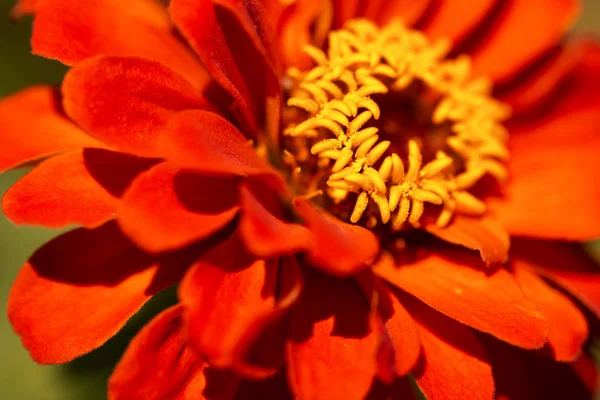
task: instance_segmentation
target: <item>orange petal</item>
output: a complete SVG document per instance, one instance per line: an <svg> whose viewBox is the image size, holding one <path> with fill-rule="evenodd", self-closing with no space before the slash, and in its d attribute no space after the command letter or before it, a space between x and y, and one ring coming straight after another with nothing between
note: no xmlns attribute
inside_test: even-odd
<svg viewBox="0 0 600 400"><path fill-rule="evenodd" d="M600 140L597 130L598 111L600 107L600 79L598 73L600 66L600 46L590 44L584 53L582 61L569 81L555 106L545 110L544 117L535 119L529 123L515 123L511 125L511 158L509 165L511 178L502 199L489 199L488 205L513 235L530 236L550 239L589 240L600 236L600 204L597 200L600 196L600 181L596 178L600 173L600 164L596 162Z"/></svg>
<svg viewBox="0 0 600 400"><path fill-rule="evenodd" d="M545 0L515 0L505 4L501 10L502 14L496 24L480 46L472 56L473 62L473 74L487 77L495 81L504 81L511 77L544 52L558 43L560 39L568 30L574 22L579 14L580 9L579 0L556 0L550 8Z"/></svg>
<svg viewBox="0 0 600 400"><path fill-rule="evenodd" d="M55 153L87 147L104 147L104 145L86 134L68 120L62 111L61 106L60 93L49 86L36 86L5 98L0 101L0 146L3 150L0 154L0 172L30 161L51 155Z"/></svg>
<svg viewBox="0 0 600 400"><path fill-rule="evenodd" d="M438 248L435 253L424 254L419 260L406 264L396 265L391 257L385 255L374 267L375 272L385 280L413 295L433 308L456 320L514 345L530 349L543 348L549 334L549 327L547 322L532 302L527 299L510 273L501 268L491 271L487 271L477 268L477 258L463 251Z"/></svg>
<svg viewBox="0 0 600 400"><path fill-rule="evenodd" d="M424 31L430 39L435 40L442 38L446 38L455 43L459 42L475 30L498 5L498 0L481 0L474 2L470 0L441 0L433 13L428 24L424 27Z"/></svg>
<svg viewBox="0 0 600 400"><path fill-rule="evenodd" d="M526 263L515 260L515 278L523 290L524 294L538 307L547 320L550 326L550 333L547 345L551 356L558 361L573 361L580 355L583 344L587 338L588 332L588 326L584 315L568 298L559 291L551 287L525 267Z"/></svg>
<svg viewBox="0 0 600 400"><path fill-rule="evenodd" d="M154 294L177 281L190 263L189 255L174 254L160 258L152 258L140 251L125 238L114 223L109 223L93 230L78 229L65 234L51 241L38 250L22 268L11 290L8 303L8 314L13 327L36 362L44 364L65 363L102 345L118 331L135 312Z"/></svg>
<svg viewBox="0 0 600 400"><path fill-rule="evenodd" d="M496 399L500 400L565 399L594 399L593 394L589 391L581 377L574 371L570 364L556 362L540 356L534 352L526 351L511 346L484 335L478 335L479 340L484 346L493 368L494 380L496 384Z"/></svg>
<svg viewBox="0 0 600 400"><path fill-rule="evenodd" d="M437 6L436 2L429 0L412 0L410 1L392 1L386 2L380 10L376 18L379 22L382 25L387 23L394 19L400 19L405 25L410 26L414 25L425 14L429 7L433 6Z"/></svg>
<svg viewBox="0 0 600 400"><path fill-rule="evenodd" d="M280 271L277 260L258 260L246 253L237 235L233 236L200 258L181 285L179 294L183 303L189 311L189 339L192 346L213 365L222 368L232 368L244 371L243 365L251 346L268 325L281 315L295 300L299 293L298 285L286 285L291 290L277 299L277 289L282 278L281 273L289 275L292 270ZM299 280L299 271L294 276Z"/></svg>
<svg viewBox="0 0 600 400"><path fill-rule="evenodd" d="M141 159L103 150L87 149L70 152L53 157L43 162L13 185L5 194L2 200L2 207L6 216L16 224L31 224L54 228L59 228L74 224L89 227L94 227L114 218L118 199L128 184L140 173L151 166L154 161Z"/></svg>
<svg viewBox="0 0 600 400"><path fill-rule="evenodd" d="M356 279L367 299L377 303L379 315L391 339L394 352L395 371L398 376L402 376L408 374L415 365L419 357L421 346L419 332L411 316L406 309L398 299L384 283L372 274L372 271L368 270L363 273L357 275Z"/></svg>
<svg viewBox="0 0 600 400"><path fill-rule="evenodd" d="M233 98L236 104L236 111L247 132L255 135L257 124L264 122L264 117L267 97L279 98L279 82L272 65L265 55L265 49L259 41L257 32L253 26L248 29L249 24L230 8L220 6L208 0L172 0L169 8L172 18L213 77Z"/></svg>
<svg viewBox="0 0 600 400"><path fill-rule="evenodd" d="M352 274L363 268L376 257L379 251L379 242L372 232L356 225L345 223L334 217L325 214L316 209L309 201L298 196L293 202L298 213L304 221L305 225L313 234L315 238L315 244L308 254L310 261L328 273L341 276Z"/></svg>
<svg viewBox="0 0 600 400"><path fill-rule="evenodd" d="M272 168L262 159L258 156L254 148L236 127L220 116L208 111L194 110L181 112L172 118L161 135L159 145L166 159L184 168L218 174L247 176L252 175L262 175L280 189L286 186L280 174Z"/></svg>
<svg viewBox="0 0 600 400"><path fill-rule="evenodd" d="M246 184L241 186L240 194L241 216L239 226L240 232L249 251L258 257L270 257L282 254L291 254L314 248L314 237L310 230L299 224L286 222L274 215L278 210L268 210ZM277 207L281 208L282 204L274 204L271 209Z"/></svg>
<svg viewBox="0 0 600 400"><path fill-rule="evenodd" d="M548 59L543 61L540 65L536 64L534 69L524 78L520 78L516 86L500 97L502 101L507 102L511 105L513 113L513 117L517 117L529 112L534 113L552 101L552 95L558 95L557 91L573 71L580 61L585 48L589 46L589 41L585 40L577 40L566 44L549 55Z"/></svg>
<svg viewBox="0 0 600 400"><path fill-rule="evenodd" d="M159 131L166 123L168 119L178 111L188 109L207 108L207 104L200 94L181 76L158 62L141 58L102 56L92 58L79 63L68 72L63 83L63 90L65 110L70 117L88 132L100 140L125 152L150 156L160 156L160 149L157 144Z"/></svg>
<svg viewBox="0 0 600 400"><path fill-rule="evenodd" d="M17 0L16 4L12 7L10 14L11 18L20 18L26 15L30 15L36 12L38 6L39 0Z"/></svg>
<svg viewBox="0 0 600 400"><path fill-rule="evenodd" d="M124 232L146 251L159 252L183 247L213 234L229 223L235 216L239 209L237 195L239 179L230 177L204 175L183 171L168 163L162 163L138 176L125 193L117 211L117 218Z"/></svg>
<svg viewBox="0 0 600 400"><path fill-rule="evenodd" d="M109 392L108 396L110 400L127 400L135 398L142 398L148 400L160 400L171 398L170 394L177 392L184 392L189 384L203 374L204 367L202 359L188 346L184 337L185 332L184 309L180 304L166 310L158 315L138 333L132 341L116 367L109 381ZM202 390L197 390L194 398L202 398ZM232 383L234 387L240 382L237 378ZM180 399L192 398L184 396Z"/></svg>
<svg viewBox="0 0 600 400"><path fill-rule="evenodd" d="M333 6L330 0L322 2L310 0L297 0L281 13L279 25L278 40L284 66L294 67L304 70L311 68L314 64L313 60L301 49L306 45L319 43L314 43L315 27L320 26L324 26L322 34L328 34L333 20ZM326 38L321 37L321 42Z"/></svg>
<svg viewBox="0 0 600 400"><path fill-rule="evenodd" d="M441 239L451 243L460 245L473 250L478 250L484 262L488 265L498 263L505 263L508 259L508 253L510 246L510 237L506 231L497 220L489 216L479 217L472 217L461 215L456 215L449 226L440 229L434 222L425 225L425 229Z"/></svg>
<svg viewBox="0 0 600 400"><path fill-rule="evenodd" d="M553 281L563 288L589 308L594 314L600 318L600 270L597 265L583 249L580 244L559 242L548 242L522 239L515 241L514 258L517 263L525 265L540 275Z"/></svg>
<svg viewBox="0 0 600 400"><path fill-rule="evenodd" d="M66 0L45 0L38 3L33 29L32 47L35 54L60 61L68 65L73 65L87 58L102 54L128 56L137 56L158 61L184 76L197 88L203 88L210 79L203 67L173 33L173 28L165 8L153 0L129 0L125 3L120 0L90 0L83 3Z"/></svg>
<svg viewBox="0 0 600 400"><path fill-rule="evenodd" d="M419 362L412 373L427 399L434 400L459 399L493 399L495 390L491 367L483 347L469 328L433 310L411 296L397 292L400 300L414 317L419 329L422 346L422 354Z"/></svg>
<svg viewBox="0 0 600 400"><path fill-rule="evenodd" d="M299 302L291 311L290 339L287 348L289 383L296 397L306 399L348 400L355 399L363 399L369 390L374 376L377 372L376 353L380 340L369 328L369 307L352 280L342 280L327 276L305 267L305 288Z"/></svg>

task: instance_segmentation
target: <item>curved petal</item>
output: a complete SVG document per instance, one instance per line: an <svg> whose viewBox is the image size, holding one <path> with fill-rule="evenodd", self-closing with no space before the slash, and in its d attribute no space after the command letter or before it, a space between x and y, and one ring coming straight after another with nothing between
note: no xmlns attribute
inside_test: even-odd
<svg viewBox="0 0 600 400"><path fill-rule="evenodd" d="M368 270L363 273L357 275L356 279L367 300L371 300L374 304L376 301L378 314L385 327L390 338L394 353L395 370L396 376L402 376L408 374L416 364L420 354L421 348L421 343L418 329L412 317L400 301L392 292L389 287L373 275L372 271Z"/></svg>
<svg viewBox="0 0 600 400"><path fill-rule="evenodd" d="M33 224L53 228L59 228L74 224L89 227L94 227L114 218L119 196L128 184L135 176L151 166L151 161L102 150L87 149L67 153L53 157L43 162L14 184L2 197L2 208L6 216L16 224Z"/></svg>
<svg viewBox="0 0 600 400"><path fill-rule="evenodd" d="M222 175L237 175L242 176L259 175L263 176L277 188L284 188L285 184L281 175L260 158L256 151L239 130L222 117L212 112L199 110L182 111L171 119L161 134L159 145L166 159L183 168Z"/></svg>
<svg viewBox="0 0 600 400"><path fill-rule="evenodd" d="M12 7L10 14L11 18L20 18L26 15L30 15L36 12L38 6L39 0L17 0L16 4Z"/></svg>
<svg viewBox="0 0 600 400"><path fill-rule="evenodd" d="M228 177L204 175L182 171L168 163L162 163L141 174L133 182L125 193L117 210L117 219L124 232L141 247L150 252L160 252L183 247L213 234L228 224L235 216L239 210L237 193L240 179Z"/></svg>
<svg viewBox="0 0 600 400"><path fill-rule="evenodd" d="M241 372L248 372L244 364L250 348L268 325L281 316L299 295L299 285L283 281L290 278L296 281L300 278L298 271L291 276L292 270L279 268L278 264L279 260L258 260L246 253L237 235L233 236L200 258L181 285L179 295L189 314L189 344L213 365L222 368L233 368ZM276 293L280 286L289 289L288 293Z"/></svg>
<svg viewBox="0 0 600 400"><path fill-rule="evenodd" d="M516 263L522 263L540 275L553 281L563 288L589 308L594 314L600 318L600 269L578 243L549 242L530 240L515 240L514 258Z"/></svg>
<svg viewBox="0 0 600 400"><path fill-rule="evenodd" d="M573 78L566 83L565 89L555 107L545 110L544 118L538 118L528 123L514 123L511 127L511 159L509 163L511 178L502 199L489 199L490 210L498 216L511 234L551 239L589 240L600 236L600 204L597 200L600 196L600 181L596 178L600 173L600 164L596 162L600 140L596 127L600 108L600 79L598 73L600 66L600 45L589 45L584 52L583 59L574 72Z"/></svg>
<svg viewBox="0 0 600 400"><path fill-rule="evenodd" d="M435 311L424 304L408 295L398 292L399 300L406 306L418 325L422 346L421 358L412 373L418 384L427 398L433 400L460 399L458 398L488 400L494 398L495 387L491 367L483 347L469 328Z"/></svg>
<svg viewBox="0 0 600 400"><path fill-rule="evenodd" d="M87 147L105 147L102 143L89 136L67 119L61 108L60 92L48 86L36 86L7 97L0 101L0 146L3 150L0 154L0 172L30 161L48 156L55 153Z"/></svg>
<svg viewBox="0 0 600 400"><path fill-rule="evenodd" d="M327 276L305 267L305 288L299 302L291 311L290 338L287 345L288 379L293 392L297 398L337 400L363 399L369 390L373 379L377 372L376 354L380 340L377 334L369 330L369 308L359 290L351 280L342 280Z"/></svg>
<svg viewBox="0 0 600 400"><path fill-rule="evenodd" d="M495 25L472 56L474 75L485 76L495 81L505 81L537 57L557 43L571 26L579 14L580 5L578 0L556 0L550 8L545 0L515 0L504 3L501 15Z"/></svg>
<svg viewBox="0 0 600 400"><path fill-rule="evenodd" d="M272 104L278 104L279 94L279 82L270 60L266 56L266 51L260 42L257 32L240 18L240 13L232 12L231 8L223 7L208 0L173 0L170 4L169 10L174 21L214 78L234 99L238 115L248 134L256 135L257 126L263 124L267 97L278 100Z"/></svg>
<svg viewBox="0 0 600 400"><path fill-rule="evenodd" d="M249 251L258 257L270 257L283 254L292 254L314 248L314 237L310 230L299 224L284 222L265 207L247 185L242 185L240 192L241 215L239 228L245 244ZM282 204L276 204L273 206L281 208Z"/></svg>
<svg viewBox="0 0 600 400"><path fill-rule="evenodd" d="M478 217L470 217L462 215L456 215L449 226L440 229L435 223L429 223L424 226L426 230L441 239L451 243L460 245L473 250L478 250L484 262L488 265L498 263L505 263L508 259L508 255L510 244L510 236L498 221L490 216Z"/></svg>
<svg viewBox="0 0 600 400"><path fill-rule="evenodd" d="M484 346L493 367L494 378L496 385L496 399L501 400L564 399L587 399L592 400L594 397L578 374L574 371L570 364L560 363L541 357L534 352L525 351L511 346L484 335L478 335L479 340Z"/></svg>
<svg viewBox="0 0 600 400"><path fill-rule="evenodd" d="M351 19L356 17L359 7L361 0L331 0L333 4L334 12L333 24L332 29L338 29L343 26L345 22Z"/></svg>
<svg viewBox="0 0 600 400"><path fill-rule="evenodd" d="M115 224L111 222L93 230L78 229L65 234L49 242L36 252L20 271L10 293L8 303L8 316L14 328L35 361L44 364L65 363L100 346L116 333L137 310L154 294L177 281L191 262L189 255L174 254L160 258L152 258L142 252L123 236Z"/></svg>
<svg viewBox="0 0 600 400"><path fill-rule="evenodd" d="M181 76L158 62L140 58L128 57L100 56L91 58L79 63L68 72L64 79L62 89L64 97L63 102L67 114L89 133L103 142L122 151L149 156L161 156L157 138L161 129L172 115L181 110L207 108L208 104L198 92Z"/></svg>
<svg viewBox="0 0 600 400"><path fill-rule="evenodd" d="M84 3L67 0L45 0L38 3L33 29L32 46L34 53L48 58L59 60L68 65L73 65L87 58L103 54L109 55L138 56L157 61L185 76L196 88L203 88L210 79L203 67L173 33L173 28L166 10L156 0L129 0L125 2L118 0L89 0Z"/></svg>
<svg viewBox="0 0 600 400"><path fill-rule="evenodd" d="M499 0L481 0L474 2L470 0L441 0L435 10L428 24L424 27L424 31L430 39L434 40L442 38L446 38L450 40L454 43L459 42L464 39L467 35L473 32L476 28L497 5Z"/></svg>
<svg viewBox="0 0 600 400"><path fill-rule="evenodd" d="M171 393L185 391L186 386L199 375L203 374L203 361L187 344L184 338L184 308L180 305L176 305L162 312L143 328L130 343L126 351L117 365L109 381L109 392L108 396L110 400L123 400L137 398L141 398L149 400L162 400L168 398ZM199 390L194 398L200 398L202 394Z"/></svg>
<svg viewBox="0 0 600 400"><path fill-rule="evenodd" d="M304 198L298 197L293 201L298 213L304 221L305 226L311 231L315 238L315 244L308 254L310 261L327 272L336 275L347 275L352 274L365 267L367 263L375 259L379 251L379 242L373 233L364 228L343 222L336 218L327 215L319 211Z"/></svg>
<svg viewBox="0 0 600 400"><path fill-rule="evenodd" d="M540 65L535 64L535 69L524 79L520 79L517 83L516 87L512 88L506 93L500 96L501 100L509 103L512 108L513 116L517 118L520 116L527 117L527 113L534 113L549 102L552 102L552 95L559 95L558 91L561 86L573 71L579 63L582 57L584 50L590 46L590 40L582 39L569 41L562 47L553 52L548 59L543 61Z"/></svg>
<svg viewBox="0 0 600 400"><path fill-rule="evenodd" d="M278 42L284 65L290 67L294 67L304 70L310 68L313 64L313 60L301 50L305 45L314 43L312 41L324 41L325 35L329 33L333 20L334 14L333 3L329 0L320 2L309 0L297 0L281 13L279 24ZM312 27L319 28L319 31L315 31ZM319 34L319 39L313 36Z"/></svg>
<svg viewBox="0 0 600 400"><path fill-rule="evenodd" d="M535 349L543 347L549 335L548 323L532 302L526 298L510 273L502 268L491 271L484 271L476 267L478 259L464 252L439 248L436 253L425 254L422 258L414 262L398 265L389 256L385 256L373 267L375 272L384 279L403 290L411 294L438 311L456 320L514 345L530 349Z"/></svg>
<svg viewBox="0 0 600 400"><path fill-rule="evenodd" d="M580 354L588 333L588 327L585 316L568 298L559 291L551 287L524 266L523 262L515 261L515 278L523 290L524 294L540 309L550 325L550 332L547 345L551 356L558 361L574 361Z"/></svg>
<svg viewBox="0 0 600 400"><path fill-rule="evenodd" d="M382 24L388 23L393 19L397 18L401 19L404 24L408 26L414 25L426 12L432 5L437 6L435 1L429 0L414 0L410 1L387 1L380 10L376 19Z"/></svg>

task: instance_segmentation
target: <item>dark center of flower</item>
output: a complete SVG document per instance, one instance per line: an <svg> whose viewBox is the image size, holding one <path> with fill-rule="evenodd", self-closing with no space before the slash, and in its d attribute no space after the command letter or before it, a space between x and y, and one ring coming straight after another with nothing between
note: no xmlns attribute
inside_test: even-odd
<svg viewBox="0 0 600 400"><path fill-rule="evenodd" d="M432 44L421 32L408 29L396 21L380 29L368 20L358 19L347 22L344 28L330 33L327 52L309 45L304 49L317 64L313 69L305 71L289 68L286 80L287 107L284 113L283 163L287 166L290 183L297 194L309 197L338 217L373 228L378 225L386 225L400 231L406 224L418 226L428 203L439 207L437 224L442 227L448 224L455 213L482 215L486 210L484 203L468 191L487 173L500 181L508 177L504 162L508 156L506 145L508 133L501 123L511 114L509 108L491 97L491 84L486 78L470 79L471 62L468 55L446 60L451 45L443 39Z"/></svg>

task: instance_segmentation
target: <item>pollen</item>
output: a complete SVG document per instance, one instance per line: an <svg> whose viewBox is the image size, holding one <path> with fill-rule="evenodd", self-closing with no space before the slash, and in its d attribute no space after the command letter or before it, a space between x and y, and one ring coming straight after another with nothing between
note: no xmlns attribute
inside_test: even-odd
<svg viewBox="0 0 600 400"><path fill-rule="evenodd" d="M406 224L419 227L427 207L437 207L437 225L445 227L456 213L479 216L486 212L485 203L469 192L486 174L502 182L508 176L505 163L509 156L507 148L508 132L501 123L510 116L510 107L491 97L491 82L484 78L471 79L471 59L465 55L452 59L447 58L452 45L446 40L430 41L419 31L407 29L399 20L380 28L368 20L357 19L347 22L343 28L330 33L327 51L308 45L304 50L316 65L306 72L291 68L287 74L292 82L289 89L286 112L291 115L284 133L294 144L286 151L287 163L297 172L302 170L302 161L318 160L319 177L323 182L322 188L312 180L309 196L327 196L334 205L353 200L353 206L346 217L353 223L363 222L369 227L387 223L393 230L401 230ZM434 100L429 123L435 127L446 127L448 131L440 148L424 161L424 137L405 137L402 147L395 142L395 137L380 120L383 112L379 100L391 93L409 93L416 86Z"/></svg>

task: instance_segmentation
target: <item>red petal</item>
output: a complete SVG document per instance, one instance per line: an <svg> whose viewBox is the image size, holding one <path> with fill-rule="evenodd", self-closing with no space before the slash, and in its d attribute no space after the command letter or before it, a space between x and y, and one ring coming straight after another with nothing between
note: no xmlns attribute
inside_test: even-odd
<svg viewBox="0 0 600 400"><path fill-rule="evenodd" d="M435 311L410 296L398 292L401 301L408 309L418 325L422 346L422 357L412 373L428 400L461 399L493 399L495 390L491 367L484 350L474 334L470 329Z"/></svg>
<svg viewBox="0 0 600 400"><path fill-rule="evenodd" d="M553 281L561 286L585 305L600 318L600 270L597 265L586 253L579 244L556 242L549 242L529 240L516 240L515 245L514 257L516 262L522 263L533 269L539 274Z"/></svg>
<svg viewBox="0 0 600 400"><path fill-rule="evenodd" d="M570 364L573 371L577 374L579 379L586 387L590 393L597 393L598 387L600 381L600 377L594 359L584 352L577 360Z"/></svg>
<svg viewBox="0 0 600 400"><path fill-rule="evenodd" d="M208 111L195 110L181 112L172 118L161 135L159 146L167 159L180 166L195 170L219 174L247 176L252 175L265 175L277 188L285 187L282 177L262 159L257 154L246 138L232 125L228 121L216 114Z"/></svg>
<svg viewBox="0 0 600 400"><path fill-rule="evenodd" d="M87 135L67 119L62 112L60 104L60 94L51 87L43 86L37 86L23 91L3 99L0 103L0 146L3 150L0 154L0 172L24 163L59 152L77 149L85 147L105 147L100 142Z"/></svg>
<svg viewBox="0 0 600 400"><path fill-rule="evenodd" d="M369 330L369 311L368 306L354 282L326 276L305 267L305 289L298 304L292 310L290 333L291 337L287 347L289 383L296 398L309 399L345 400L363 399L369 390L373 378L377 372L376 353L380 341L377 335Z"/></svg>
<svg viewBox="0 0 600 400"><path fill-rule="evenodd" d="M483 260L488 265L498 263L505 263L508 259L508 254L510 246L510 236L496 219L488 216L482 217L470 217L461 215L457 215L453 219L450 225L444 228L440 228L434 223L429 223L424 227L427 231L448 242L466 247L473 250L478 250Z"/></svg>
<svg viewBox="0 0 600 400"><path fill-rule="evenodd" d="M361 227L343 222L334 217L329 216L319 211L306 199L298 197L294 199L294 204L298 213L304 220L305 224L315 237L315 246L308 254L310 260L317 266L329 273L336 275L347 275L352 274L363 268L376 257L379 251L379 242L373 233Z"/></svg>
<svg viewBox="0 0 600 400"><path fill-rule="evenodd" d="M200 94L181 76L158 62L139 58L125 57L95 57L84 61L72 68L66 76L63 85L64 103L67 114L83 128L102 141L123 151L141 155L156 156L162 155L157 143L158 131L165 125L168 119L178 111L189 109L206 108L207 104Z"/></svg>
<svg viewBox="0 0 600 400"><path fill-rule="evenodd" d="M86 149L67 153L53 157L43 162L13 185L5 194L2 200L2 208L7 217L16 224L31 224L54 228L64 227L70 225L82 225L88 227L94 227L114 218L119 197L128 184L140 173L151 166L153 161L128 156L103 150Z"/></svg>
<svg viewBox="0 0 600 400"><path fill-rule="evenodd" d="M494 378L496 385L496 400L535 400L558 399L593 399L593 395L587 388L579 376L574 372L569 364L555 362L539 356L534 352L524 351L493 339L489 336L479 335L478 338L483 345L493 367Z"/></svg>
<svg viewBox="0 0 600 400"><path fill-rule="evenodd" d="M589 41L583 40L568 43L562 48L556 50L548 60L544 61L541 65L536 65L535 72L533 73L509 92L500 98L502 101L510 103L513 111L513 116L518 116L528 112L534 112L545 105L552 99L551 96L555 94L560 87L573 71L580 61L585 48L589 46Z"/></svg>
<svg viewBox="0 0 600 400"><path fill-rule="evenodd" d="M547 320L550 326L550 335L547 343L552 357L558 361L573 361L579 356L583 344L587 338L588 332L588 326L584 315L566 296L548 285L525 267L526 263L515 260L515 278L523 290L524 294L538 307Z"/></svg>
<svg viewBox="0 0 600 400"><path fill-rule="evenodd" d="M379 315L392 341L393 348L395 352L394 358L396 374L399 376L407 375L416 363L419 357L421 345L418 329L409 313L396 297L385 284L372 274L372 271L368 270L357 276L357 280L367 299L376 299Z"/></svg>
<svg viewBox="0 0 600 400"><path fill-rule="evenodd" d="M34 360L42 364L65 363L100 346L116 333L137 310L154 294L177 281L190 262L189 255L176 254L158 259L149 257L135 248L121 233L113 222L93 230L78 229L56 238L37 251L21 270L11 290L8 303L8 313L10 321Z"/></svg>
<svg viewBox="0 0 600 400"><path fill-rule="evenodd" d="M89 0L84 3L67 0L45 0L38 4L33 30L32 45L34 53L52 59L57 59L68 65L73 65L87 58L102 54L128 56L138 56L160 62L183 75L198 88L203 88L210 79L202 66L173 33L173 28L166 10L155 0L129 0L125 3L120 0Z"/></svg>
<svg viewBox="0 0 600 400"><path fill-rule="evenodd" d="M299 224L285 222L276 216L261 203L247 185L242 185L240 192L240 201L242 213L239 226L240 231L246 246L250 252L258 257L270 257L282 254L291 254L314 248L314 237L310 230ZM276 204L273 206L281 208L282 204ZM280 198L272 200L281 202Z"/></svg>
<svg viewBox="0 0 600 400"><path fill-rule="evenodd" d="M281 315L295 300L299 293L299 285L288 285L290 290L279 299L276 297L280 279L278 264L278 260L256 260L246 253L238 237L235 235L202 257L188 274L180 289L180 298L189 311L189 343L213 365L220 367L234 368L246 371L245 360L251 346L268 325Z"/></svg>
<svg viewBox="0 0 600 400"><path fill-rule="evenodd" d="M585 240L600 237L600 204L597 200L600 196L600 181L596 178L600 173L600 164L596 162L600 143L600 137L597 133L598 111L600 107L600 81L598 73L600 66L600 46L588 45L584 53L583 60L574 72L574 77L570 80L555 107L545 110L544 118L537 118L530 123L512 124L511 129L511 158L509 165L511 180L502 199L491 199L487 202L512 234L554 239Z"/></svg>
<svg viewBox="0 0 600 400"><path fill-rule="evenodd" d="M255 131L257 123L263 122L267 97L279 99L279 82L256 31L239 11L239 7L232 12L231 8L221 6L208 0L172 0L169 9L173 19L214 78L235 100L238 112L250 131Z"/></svg>
<svg viewBox="0 0 600 400"><path fill-rule="evenodd" d="M333 25L332 28L337 29L341 28L345 22L355 17L356 17L360 1L362 0L332 0L334 11Z"/></svg>
<svg viewBox="0 0 600 400"><path fill-rule="evenodd" d="M517 346L530 349L541 348L545 343L549 333L548 323L534 305L526 298L510 273L501 268L491 271L485 271L476 267L478 259L464 252L439 248L436 253L423 254L422 258L414 262L396 266L391 257L384 257L374 268L375 272L384 279L418 298L433 308L460 322Z"/></svg>
<svg viewBox="0 0 600 400"><path fill-rule="evenodd" d="M184 336L184 328L183 307L179 305L165 310L157 316L137 334L122 357L109 381L109 399L114 400L127 400L135 398L150 400L162 400L168 397L171 393L184 390L188 383L203 372L203 362L199 356L187 346ZM200 398L202 392L198 391L195 398Z"/></svg>
<svg viewBox="0 0 600 400"><path fill-rule="evenodd" d="M510 77L545 51L558 43L560 39L572 25L579 13L579 2L575 0L556 0L550 8L545 0L515 0L504 4L501 17L490 33L484 40L480 48L472 55L473 61L473 74L485 76L495 81L503 81Z"/></svg>
<svg viewBox="0 0 600 400"><path fill-rule="evenodd" d="M162 163L141 174L131 185L125 193L117 211L118 220L125 233L140 246L148 251L159 252L182 247L207 237L221 229L233 219L239 210L237 195L239 179L230 177L203 175L183 171L168 163Z"/></svg>
<svg viewBox="0 0 600 400"><path fill-rule="evenodd" d="M430 39L435 40L442 38L450 39L454 43L460 42L478 26L498 4L498 0L482 0L474 2L470 0L442 0L436 9L429 23L425 26L424 31Z"/></svg>

